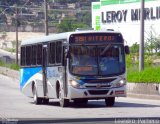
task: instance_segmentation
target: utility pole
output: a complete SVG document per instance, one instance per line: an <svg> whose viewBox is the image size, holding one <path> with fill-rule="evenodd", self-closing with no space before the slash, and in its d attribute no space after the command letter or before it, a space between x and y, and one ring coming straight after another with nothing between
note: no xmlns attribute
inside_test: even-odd
<svg viewBox="0 0 160 124"><path fill-rule="evenodd" d="M45 27L45 35L48 35L48 5L47 4L48 0L44 0L44 10L45 22L44 21L45 25L44 23Z"/></svg>
<svg viewBox="0 0 160 124"><path fill-rule="evenodd" d="M139 71L145 70L144 69L144 0L141 0L141 10L140 23L141 21L140 26L140 42L139 57Z"/></svg>
<svg viewBox="0 0 160 124"><path fill-rule="evenodd" d="M153 28L152 30L152 24L151 27L151 32L150 30L151 38L150 36L151 44L151 56L153 53L153 36L152 32Z"/></svg>
<svg viewBox="0 0 160 124"><path fill-rule="evenodd" d="M16 63L18 66L18 9L16 5L16 16L15 14L16 18L15 16L16 20Z"/></svg>

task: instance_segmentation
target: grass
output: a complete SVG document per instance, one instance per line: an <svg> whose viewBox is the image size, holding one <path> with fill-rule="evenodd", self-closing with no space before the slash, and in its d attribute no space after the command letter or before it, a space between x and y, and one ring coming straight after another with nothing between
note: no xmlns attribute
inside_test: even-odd
<svg viewBox="0 0 160 124"><path fill-rule="evenodd" d="M0 61L0 66L9 68L15 70L19 70L20 68L20 66L15 63L11 63L10 65L10 63L6 63L1 60Z"/></svg>
<svg viewBox="0 0 160 124"><path fill-rule="evenodd" d="M128 82L144 83L160 83L160 66L158 67L147 67L142 71L140 73L138 69L134 70L136 69L128 69L127 74L127 78Z"/></svg>
<svg viewBox="0 0 160 124"><path fill-rule="evenodd" d="M16 49L14 48L7 48L3 50L13 53L16 53Z"/></svg>
<svg viewBox="0 0 160 124"><path fill-rule="evenodd" d="M126 61L127 65L127 80L128 82L143 83L160 83L160 65L155 66L154 64L153 66L153 60L152 56L146 55L145 54L144 63L144 70L140 72L139 73L138 65L139 67L139 63L137 59L136 62L133 58L133 55L132 54L128 56L127 57Z"/></svg>

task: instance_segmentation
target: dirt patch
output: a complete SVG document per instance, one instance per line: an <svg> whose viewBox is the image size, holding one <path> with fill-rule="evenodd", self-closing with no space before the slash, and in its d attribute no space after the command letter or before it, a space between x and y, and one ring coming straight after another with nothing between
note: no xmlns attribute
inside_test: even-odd
<svg viewBox="0 0 160 124"><path fill-rule="evenodd" d="M2 74L12 78L19 79L19 71L17 71L4 67L0 67L0 74Z"/></svg>
<svg viewBox="0 0 160 124"><path fill-rule="evenodd" d="M41 36L42 36L46 35L43 33L29 32L18 32L18 39L21 41L27 39L33 38ZM6 41L12 41L16 40L16 32L6 32L7 36Z"/></svg>

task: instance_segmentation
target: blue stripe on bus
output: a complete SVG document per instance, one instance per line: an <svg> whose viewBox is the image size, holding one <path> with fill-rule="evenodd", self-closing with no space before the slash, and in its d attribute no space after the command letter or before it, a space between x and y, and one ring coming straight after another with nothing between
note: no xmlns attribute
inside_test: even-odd
<svg viewBox="0 0 160 124"><path fill-rule="evenodd" d="M21 73L20 82L20 86L21 90L22 88L31 77L42 70L42 67L39 67L35 68L24 68L20 69L20 75Z"/></svg>
<svg viewBox="0 0 160 124"><path fill-rule="evenodd" d="M88 80L98 79L94 77L89 77L85 76L87 77L81 77L78 81L78 83L82 85L86 83L86 80L90 81Z"/></svg>

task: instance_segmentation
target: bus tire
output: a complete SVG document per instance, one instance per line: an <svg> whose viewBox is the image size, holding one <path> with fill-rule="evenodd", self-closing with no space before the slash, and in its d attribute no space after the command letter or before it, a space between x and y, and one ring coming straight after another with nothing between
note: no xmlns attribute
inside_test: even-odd
<svg viewBox="0 0 160 124"><path fill-rule="evenodd" d="M37 93L37 89L34 83L32 90L33 90L33 99L35 104L37 105L42 104L42 100L44 99L38 97Z"/></svg>
<svg viewBox="0 0 160 124"><path fill-rule="evenodd" d="M68 99L64 99L62 95L62 91L60 87L59 88L59 95L58 93L59 98L59 102L61 107L67 107L69 103L69 100Z"/></svg>
<svg viewBox="0 0 160 124"><path fill-rule="evenodd" d="M109 98L105 98L105 102L107 107L111 107L114 106L115 102L115 97L107 97Z"/></svg>

